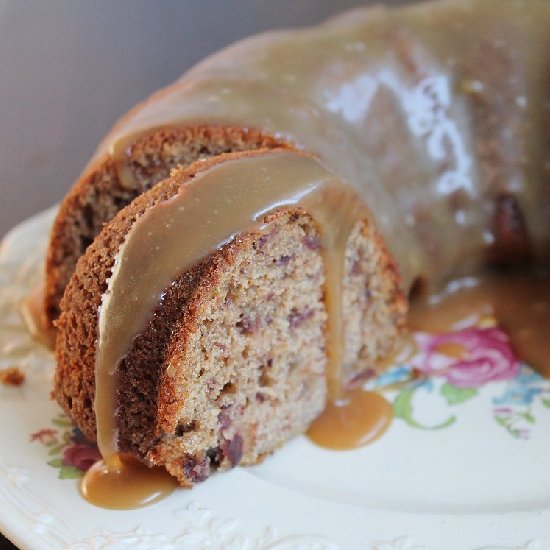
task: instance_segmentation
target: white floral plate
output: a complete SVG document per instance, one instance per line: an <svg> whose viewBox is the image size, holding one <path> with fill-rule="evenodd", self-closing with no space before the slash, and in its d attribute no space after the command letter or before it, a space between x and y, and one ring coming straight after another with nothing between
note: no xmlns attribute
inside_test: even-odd
<svg viewBox="0 0 550 550"><path fill-rule="evenodd" d="M21 387L0 387L0 529L19 546L26 549L82 549L125 548L164 550L175 548L269 550L312 549L417 550L544 550L550 548L550 384L514 358L504 334L493 326L436 337L416 335L421 352L409 365L397 365L390 373L368 384L386 387L387 396L394 404L396 419L387 434L373 445L356 451L334 452L318 449L305 438L297 438L259 466L216 476L191 491L181 490L152 507L134 511L109 511L91 506L78 495L78 477L96 455L96 449L77 432L49 399L53 362L51 354L33 342L24 330L17 307L28 291L39 280L48 230L54 213L52 209L21 224L5 238L0 249L0 369L18 365L28 377ZM460 345L467 354L459 359L443 354L446 344Z"/></svg>

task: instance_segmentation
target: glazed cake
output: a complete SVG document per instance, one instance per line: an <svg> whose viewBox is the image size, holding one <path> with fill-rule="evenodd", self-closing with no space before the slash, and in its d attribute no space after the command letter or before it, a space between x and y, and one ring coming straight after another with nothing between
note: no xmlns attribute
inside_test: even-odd
<svg viewBox="0 0 550 550"><path fill-rule="evenodd" d="M116 437L115 446L148 464L162 465L185 486L204 479L215 469L256 462L296 433L303 432L324 407L328 390L333 398L343 386L380 365L404 331L406 308L404 296L416 284L432 285L491 262L546 261L550 231L548 171L547 33L550 5L539 0L446 0L393 9L378 7L354 11L313 29L273 32L240 42L199 64L178 81L126 114L115 126L63 202L53 229L47 264L46 311L58 328L55 397L88 436L97 437L97 415L112 416L106 438ZM201 253L167 267L151 288L158 300L136 322L127 343L112 356L111 366L97 368L104 335L113 321L106 305L120 280L129 287L119 268L134 237L155 232L164 224L146 225L169 204L180 204L183 219L189 214L182 197L195 191L204 206L189 219L211 218L206 183L220 186L247 181L288 190L288 195L261 193L266 203L250 209L235 228L228 221L218 237L204 237ZM117 371L107 408L95 393L104 368ZM240 216L242 209L229 190L226 212ZM171 237L155 241L157 249L176 247ZM184 235L203 231L197 224L186 227ZM335 214L333 218L326 219L327 203ZM331 181L329 195L320 183Z"/></svg>

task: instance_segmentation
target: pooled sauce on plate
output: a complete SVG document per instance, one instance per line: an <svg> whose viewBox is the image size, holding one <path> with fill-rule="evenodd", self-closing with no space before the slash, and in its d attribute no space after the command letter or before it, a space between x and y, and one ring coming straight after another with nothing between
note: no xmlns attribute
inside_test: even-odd
<svg viewBox="0 0 550 550"><path fill-rule="evenodd" d="M117 460L121 463L109 466L103 461L96 462L86 473L81 484L81 492L85 499L100 507L112 509L134 509L146 506L163 499L173 492L177 486L177 481L163 468L158 467L148 468L133 458L118 454Z"/></svg>
<svg viewBox="0 0 550 550"><path fill-rule="evenodd" d="M412 302L409 317L409 325L412 330L431 332L445 332L482 324L489 318L494 320L509 336L513 349L521 359L546 377L550 377L550 279L547 274L541 274L516 271L504 274L487 273L454 281L439 295L420 297ZM455 354L461 350L454 350Z"/></svg>
<svg viewBox="0 0 550 550"><path fill-rule="evenodd" d="M347 450L367 445L382 435L390 425L393 418L393 412L392 405L381 395L375 392L365 391L360 386L347 391L341 399L329 399L323 413L313 422L307 433L310 440L321 447L338 450Z"/></svg>

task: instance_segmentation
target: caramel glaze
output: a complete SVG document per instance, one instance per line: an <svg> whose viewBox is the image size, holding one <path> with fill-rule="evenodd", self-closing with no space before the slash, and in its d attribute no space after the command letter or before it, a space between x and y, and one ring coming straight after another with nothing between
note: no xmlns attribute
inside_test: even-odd
<svg viewBox="0 0 550 550"><path fill-rule="evenodd" d="M342 400L329 400L323 412L312 424L307 433L310 440L321 447L337 450L347 450L367 445L382 435L390 425L393 418L393 412L392 405L380 394L373 392L365 391L359 386L348 391Z"/></svg>
<svg viewBox="0 0 550 550"><path fill-rule="evenodd" d="M548 259L550 227L547 159L549 146L545 123L549 116L547 59L550 5L545 1L489 0L450 0L394 9L360 9L313 29L267 33L241 42L203 61L170 87L158 93L125 116L101 144L91 167L108 155L114 157L122 184L134 178L127 154L134 142L157 130L202 125L254 128L317 154L326 166L358 187L401 270L405 287L420 273L430 281L473 271L485 258L485 248L499 237L491 230L495 199L512 193L523 211L536 257Z"/></svg>
<svg viewBox="0 0 550 550"><path fill-rule="evenodd" d="M134 509L149 505L161 500L173 492L177 486L176 479L169 475L165 469L157 467L148 469L131 457L118 456L120 463L115 469L109 468L104 461L97 462L87 471L81 485L81 492L84 498L93 504L104 508L115 509Z"/></svg>
<svg viewBox="0 0 550 550"><path fill-rule="evenodd" d="M188 218L193 206L194 183L170 203L160 205L139 219L122 249L101 308L95 403L100 447L110 472L122 469L116 450L116 367L172 279L183 270L238 233L252 227L261 228L262 214L284 204L299 204L312 213L323 233L329 320L327 330L329 402L344 403L339 360L342 352L340 303L343 244L353 224L363 216L366 204L398 264L406 290L419 275L432 285L454 274L471 272L484 263L489 245L499 245L493 226L496 199L511 194L523 213L535 258L548 259L550 223L546 160L549 142L544 129L549 110L546 58L550 5L544 1L486 0L452 0L393 10L378 8L356 11L314 29L270 33L241 42L198 65L173 86L161 92L126 115L103 142L88 169L110 156L114 159L121 185L135 177L127 157L133 143L157 130L203 125L225 125L257 128L317 155L319 163L304 157L278 154L256 161L230 162L200 176L201 190L196 199L205 205ZM156 217L154 236L158 230L162 241L184 243L185 253L173 260L154 255L144 263L143 250L156 251L143 228ZM246 193L264 183L256 204L251 195L235 208L241 182L246 182ZM212 206L208 181L215 181L222 201ZM122 274L130 257L141 278ZM348 402L362 410L370 397L353 397ZM337 427L347 409L331 405ZM351 434L348 440L352 446L370 436ZM147 265L160 263L163 273L149 272ZM203 218L216 210L222 219ZM191 249L186 236L198 235ZM341 197L327 200L327 192ZM140 253L131 253L135 242Z"/></svg>
<svg viewBox="0 0 550 550"><path fill-rule="evenodd" d="M411 308L409 314L409 325L412 330L431 332L443 332L488 323L495 322L505 330L517 355L545 376L550 378L550 340L547 335L550 324L550 280L547 273L514 272L504 273L489 272L476 276L453 281L439 295L421 296L411 302ZM457 354L461 350L446 350L446 352Z"/></svg>

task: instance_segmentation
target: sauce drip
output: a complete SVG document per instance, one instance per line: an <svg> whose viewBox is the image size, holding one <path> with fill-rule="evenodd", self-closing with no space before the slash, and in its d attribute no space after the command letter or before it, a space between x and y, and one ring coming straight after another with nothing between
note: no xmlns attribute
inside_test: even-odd
<svg viewBox="0 0 550 550"><path fill-rule="evenodd" d="M441 332L460 329L485 323L487 319L494 320L509 335L513 348L519 357L546 377L550 377L550 339L547 334L550 324L550 278L543 274L514 272L505 274L486 274L458 280L449 284L444 292L438 295L420 297L412 302L409 317L409 325L412 330L431 332ZM457 355L461 353L460 348L444 351Z"/></svg>
<svg viewBox="0 0 550 550"><path fill-rule="evenodd" d="M81 492L85 499L97 506L110 509L133 509L143 507L154 503L164 498L173 492L177 486L176 480L163 468L148 468L130 457L122 456L118 458L120 463L114 468L110 467L103 461L96 462L86 473L81 484Z"/></svg>
<svg viewBox="0 0 550 550"><path fill-rule="evenodd" d="M322 414L313 422L307 433L310 440L321 447L338 450L347 450L366 445L372 442L383 434L390 425L393 417L393 409L391 404L381 395L375 392L365 391L359 387L347 391L343 399L337 400L329 400Z"/></svg>

